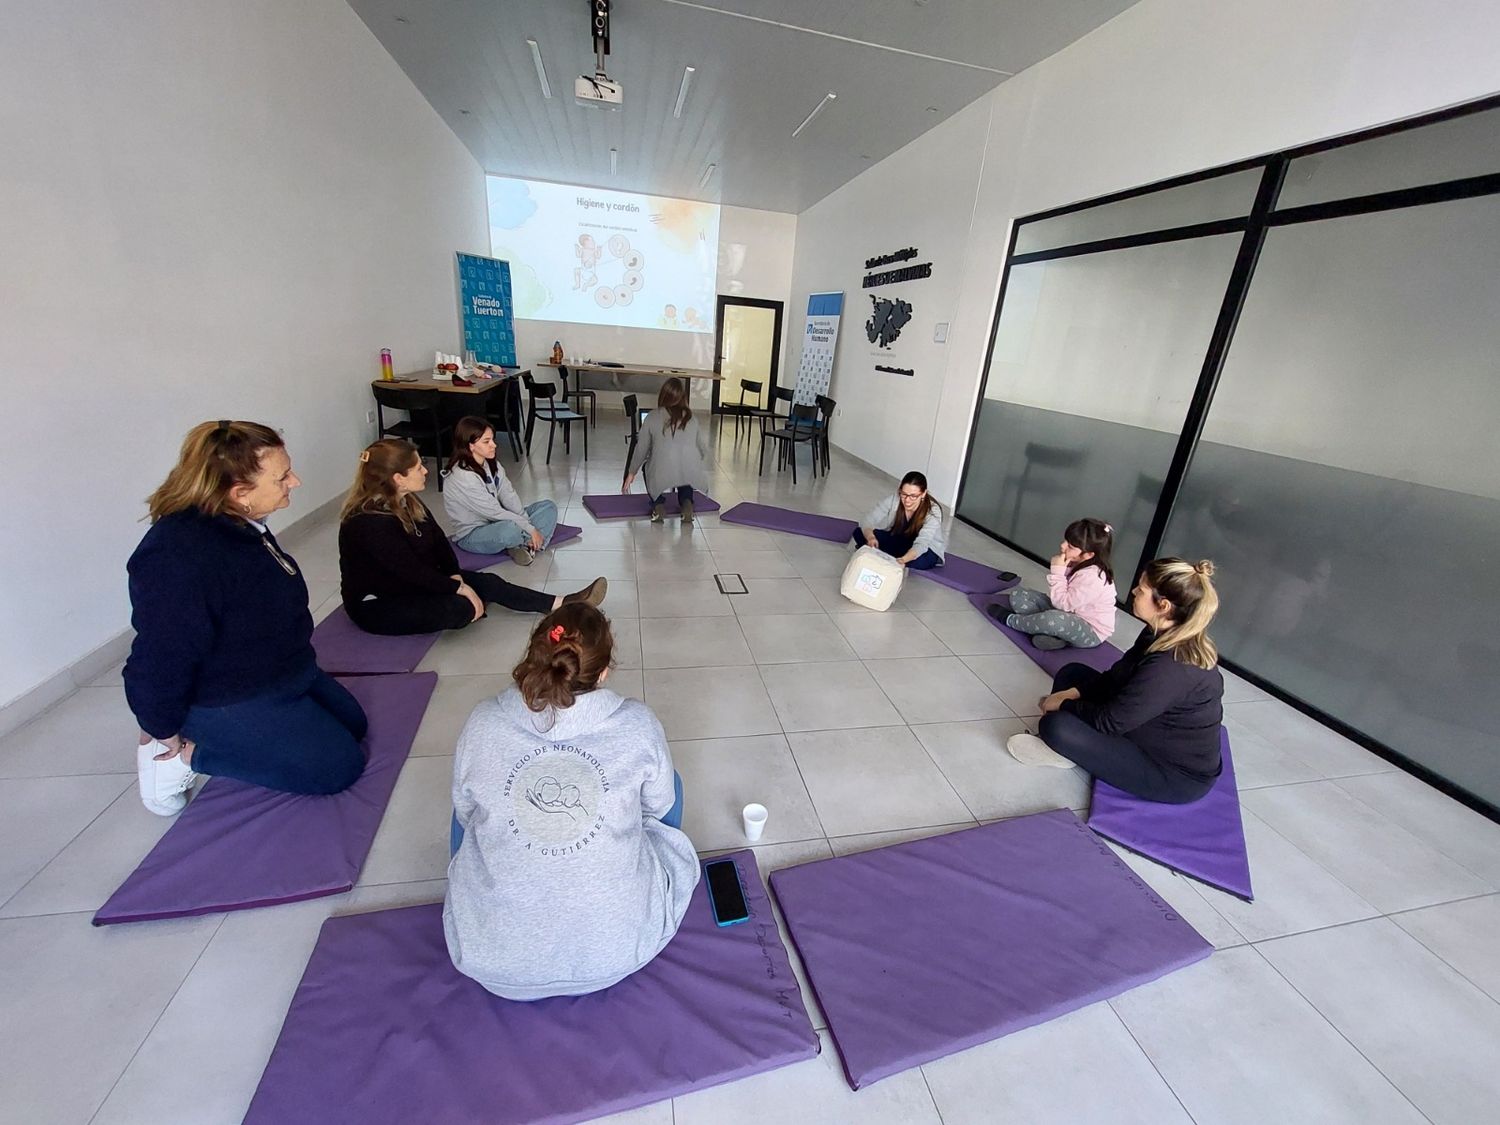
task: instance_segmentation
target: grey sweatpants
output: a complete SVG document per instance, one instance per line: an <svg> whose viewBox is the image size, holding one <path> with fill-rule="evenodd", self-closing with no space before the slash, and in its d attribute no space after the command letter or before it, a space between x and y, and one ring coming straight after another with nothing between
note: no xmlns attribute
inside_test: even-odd
<svg viewBox="0 0 1500 1125"><path fill-rule="evenodd" d="M1008 595L1012 612L1006 619L1006 624L1012 628L1031 635L1046 635L1059 638L1072 647L1091 648L1099 645L1101 640L1091 626L1077 615L1053 608L1051 601L1044 593L1018 587Z"/></svg>

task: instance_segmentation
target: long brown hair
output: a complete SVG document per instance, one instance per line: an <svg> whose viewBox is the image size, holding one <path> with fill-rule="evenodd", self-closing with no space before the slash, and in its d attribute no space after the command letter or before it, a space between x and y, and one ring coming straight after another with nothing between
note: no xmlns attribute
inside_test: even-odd
<svg viewBox="0 0 1500 1125"><path fill-rule="evenodd" d="M685 381L676 377L671 377L664 382L658 395L658 406L667 416L666 432L674 433L683 429L692 418L692 412L688 404L688 393Z"/></svg>
<svg viewBox="0 0 1500 1125"><path fill-rule="evenodd" d="M497 464L496 459L490 459L482 465L474 456L470 448L473 443L481 439L485 431L493 429L493 425L485 419L475 416L465 416L454 424L452 449L447 468L450 473L456 469L464 469L480 474L487 468L494 477Z"/></svg>
<svg viewBox="0 0 1500 1125"><path fill-rule="evenodd" d="M611 666L614 643L609 621L601 611L585 602L572 602L561 606L544 617L534 629L525 655L514 669L512 675L528 708L534 712L571 707L578 696L594 690L601 675Z"/></svg>
<svg viewBox="0 0 1500 1125"><path fill-rule="evenodd" d="M894 534L914 539L918 535L930 513L935 512L938 519L942 518L940 506L932 498L928 492L927 480L924 474L918 471L910 471L902 478L899 484L895 515L890 530ZM910 485L918 487L924 492L923 500L909 520L899 498L900 489Z"/></svg>
<svg viewBox="0 0 1500 1125"><path fill-rule="evenodd" d="M1148 653L1170 651L1177 661L1209 670L1217 664L1217 649L1206 630L1218 610L1219 598L1211 580L1215 567L1211 560L1200 560L1196 565L1175 557L1163 557L1150 562L1142 572L1142 578L1154 593L1171 604L1170 626L1158 633L1147 649Z"/></svg>
<svg viewBox="0 0 1500 1125"><path fill-rule="evenodd" d="M1070 576L1083 568L1093 566L1099 569L1108 583L1113 584L1114 580L1111 557L1113 527L1103 521L1095 518L1082 518L1069 524L1064 533L1065 541L1080 551L1092 552L1093 557L1087 560L1069 564L1068 572Z"/></svg>
<svg viewBox="0 0 1500 1125"><path fill-rule="evenodd" d="M220 420L200 423L188 432L180 449L178 461L164 481L147 499L149 517L152 523L180 511L195 509L208 516L241 514L232 510L228 492L237 484L251 484L261 469L261 460L267 449L284 448L285 442L274 429L255 422Z"/></svg>
<svg viewBox="0 0 1500 1125"><path fill-rule="evenodd" d="M372 443L361 453L353 484L340 512L340 522L360 513L390 514L398 518L409 535L417 533L417 524L427 517L427 509L413 492L401 496L393 477L410 471L420 462L419 451L413 443L402 439L386 438Z"/></svg>

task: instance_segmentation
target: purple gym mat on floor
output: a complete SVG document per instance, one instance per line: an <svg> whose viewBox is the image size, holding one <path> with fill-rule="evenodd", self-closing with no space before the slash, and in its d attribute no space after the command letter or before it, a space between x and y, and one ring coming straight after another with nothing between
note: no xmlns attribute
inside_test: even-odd
<svg viewBox="0 0 1500 1125"><path fill-rule="evenodd" d="M650 514L650 498L643 493L584 495L583 503L587 510L597 519L645 517ZM718 512L721 507L716 501L704 494L694 490L694 513ZM665 513L674 516L680 514L680 507L675 493L668 493L665 504Z"/></svg>
<svg viewBox="0 0 1500 1125"><path fill-rule="evenodd" d="M365 632L353 623L341 604L315 628L311 638L319 667L330 674L351 676L396 674L412 672L437 640L439 633L398 636L383 636Z"/></svg>
<svg viewBox="0 0 1500 1125"><path fill-rule="evenodd" d="M1248 901L1254 900L1241 812L1227 730L1220 727L1223 772L1205 798L1184 806L1145 801L1095 779L1088 825L1099 834L1135 852Z"/></svg>
<svg viewBox="0 0 1500 1125"><path fill-rule="evenodd" d="M370 759L363 774L346 792L331 796L302 796L282 793L224 778L211 778L140 864L92 918L96 926L255 908L342 893L354 886L438 679L430 673L363 677L341 680L365 709L370 725L365 746Z"/></svg>
<svg viewBox="0 0 1500 1125"><path fill-rule="evenodd" d="M1205 798L1187 805L1172 805L1142 800L1095 779L1089 826L1115 842L1166 866L1247 900L1253 897L1241 812L1227 732L1220 728L1223 773ZM1008 599L975 594L969 600L1026 655L1053 677L1067 663L1080 662L1103 672L1123 654L1109 642L1092 649L1036 650L1028 636L987 615L988 606L996 602L1008 608Z"/></svg>
<svg viewBox="0 0 1500 1125"><path fill-rule="evenodd" d="M770 880L794 943L828 1021L850 1083L856 1090L896 1073L1052 1019L1166 975L1208 956L1212 948L1068 810L1058 810L776 871Z"/></svg>
<svg viewBox="0 0 1500 1125"><path fill-rule="evenodd" d="M813 537L837 543L849 542L856 526L855 521L841 518L749 502L742 502L721 515L721 523L733 523Z"/></svg>
<svg viewBox="0 0 1500 1125"><path fill-rule="evenodd" d="M1007 626L1002 619L991 617L986 610L992 604L999 604L1009 613L1009 599L991 594L971 594L969 600L989 622L1003 633L1025 654L1051 676L1055 676L1062 667L1070 663L1082 663L1099 671L1107 671L1124 653L1108 641L1092 649L1068 648L1053 650L1041 650L1031 644L1030 636Z"/></svg>
<svg viewBox="0 0 1500 1125"><path fill-rule="evenodd" d="M325 923L246 1117L246 1125L462 1123L571 1122L590 1119L760 1073L817 1055L819 1049L750 850L729 856L738 862L752 916L748 924L717 928L701 880L678 933L651 964L610 988L587 996L514 1003L494 996L453 969L445 944L440 903L330 919Z"/></svg>
<svg viewBox="0 0 1500 1125"><path fill-rule="evenodd" d="M721 515L721 521L807 536L839 543L849 542L857 524L850 520L755 503L743 502ZM1016 584L1017 579L1002 579L997 568L948 553L943 566L925 570L912 570L908 572L963 592L991 594L1007 589Z"/></svg>
<svg viewBox="0 0 1500 1125"><path fill-rule="evenodd" d="M505 553L487 555L468 551L450 540L461 568L472 570L483 570L497 564L511 561L509 555ZM582 528L576 526L559 523L556 527L551 541L548 545L548 550L582 535Z"/></svg>

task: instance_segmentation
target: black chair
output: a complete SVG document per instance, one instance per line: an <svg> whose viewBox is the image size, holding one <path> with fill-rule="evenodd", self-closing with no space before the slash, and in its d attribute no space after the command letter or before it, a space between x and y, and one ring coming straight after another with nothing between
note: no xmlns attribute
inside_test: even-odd
<svg viewBox="0 0 1500 1125"><path fill-rule="evenodd" d="M583 410L583 400L587 398L589 405L589 417L591 426L596 424L596 413L597 397L595 391L575 388L571 391L567 390L570 377L574 377L566 365L557 365L563 389L562 398L565 407L570 398L577 402L577 410L581 414Z"/></svg>
<svg viewBox="0 0 1500 1125"><path fill-rule="evenodd" d="M1073 492L1089 451L1085 448L1070 448L1029 441L1023 449L1025 464L1020 473L1007 476L1002 485L1002 492L1015 482L1015 494L1009 529L1013 538L1017 533L1023 500L1030 494L1037 496L1047 495L1060 496ZM1039 471L1046 475L1035 481L1032 475Z"/></svg>
<svg viewBox="0 0 1500 1125"><path fill-rule="evenodd" d="M445 444L451 433L452 427L443 423L441 395L437 389L403 389L395 387L374 386L372 390L377 403L377 425L379 437L395 437L410 441L417 446L420 456L434 458L439 492L443 486L441 464L447 450ZM407 412L409 418L386 425L383 412L385 408Z"/></svg>
<svg viewBox="0 0 1500 1125"><path fill-rule="evenodd" d="M758 407L747 411L747 416L753 420L759 419L763 443L765 430L769 427L773 428L787 416L779 414L777 408L780 403L786 402L789 415L794 399L794 393L792 389L774 386L771 390L771 399L768 407Z"/></svg>
<svg viewBox="0 0 1500 1125"><path fill-rule="evenodd" d="M524 424L524 406L521 396L521 381L516 375L508 375L486 397L486 418L494 427L497 433L503 432L507 437L513 456L518 463L522 459L521 430Z"/></svg>
<svg viewBox="0 0 1500 1125"><path fill-rule="evenodd" d="M832 418L837 404L835 400L819 394L814 399L819 412L816 443L821 452L821 462L825 477L830 469L829 438Z"/></svg>
<svg viewBox="0 0 1500 1125"><path fill-rule="evenodd" d="M765 437L778 443L778 468L785 468L786 460L790 459L794 486L797 481L796 446L801 443L808 444L813 453L812 464L814 478L818 471L818 451L816 441L817 431L812 424L816 421L817 408L810 404L797 404L792 407L787 426L767 431ZM763 475L765 446L762 442L760 453L759 475Z"/></svg>
<svg viewBox="0 0 1500 1125"><path fill-rule="evenodd" d="M739 402L734 404L720 404L720 428L722 432L722 420L724 416L733 416L736 422L735 439L736 445L739 439L742 422L746 419L752 417L752 411L762 409L764 405L762 394L764 383L757 381L741 379L740 384L741 397ZM751 407L746 400L747 396L755 395L755 406Z"/></svg>
<svg viewBox="0 0 1500 1125"><path fill-rule="evenodd" d="M582 423L584 460L588 460L588 427L584 416L558 404L555 400L558 388L552 383L537 384L528 372L521 375L529 396L529 406L525 434L525 446L529 456L535 424L539 419L549 422L549 434L548 449L545 464L549 465L555 437L556 428L560 425L564 428L565 453L570 451L571 424L577 422Z"/></svg>
<svg viewBox="0 0 1500 1125"><path fill-rule="evenodd" d="M622 486L629 473L629 468L637 448L642 414L638 406L637 395L626 395L623 400L628 429L627 440L628 445L625 470L622 475Z"/></svg>

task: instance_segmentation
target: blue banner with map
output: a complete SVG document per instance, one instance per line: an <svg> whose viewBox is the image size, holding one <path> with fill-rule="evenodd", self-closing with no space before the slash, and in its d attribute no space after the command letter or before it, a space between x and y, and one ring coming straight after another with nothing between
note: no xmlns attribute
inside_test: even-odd
<svg viewBox="0 0 1500 1125"><path fill-rule="evenodd" d="M510 268L506 261L458 252L457 259L463 351L472 352L477 362L510 367L517 366Z"/></svg>

